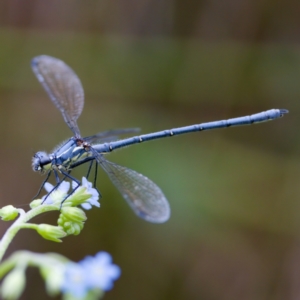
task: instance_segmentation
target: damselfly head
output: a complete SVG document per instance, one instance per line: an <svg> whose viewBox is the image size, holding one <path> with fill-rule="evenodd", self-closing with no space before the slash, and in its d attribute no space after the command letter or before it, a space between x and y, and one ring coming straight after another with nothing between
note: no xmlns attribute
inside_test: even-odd
<svg viewBox="0 0 300 300"><path fill-rule="evenodd" d="M46 152L40 151L36 153L35 153L32 159L32 167L34 171L38 171L42 173L49 169L51 165L52 159Z"/></svg>

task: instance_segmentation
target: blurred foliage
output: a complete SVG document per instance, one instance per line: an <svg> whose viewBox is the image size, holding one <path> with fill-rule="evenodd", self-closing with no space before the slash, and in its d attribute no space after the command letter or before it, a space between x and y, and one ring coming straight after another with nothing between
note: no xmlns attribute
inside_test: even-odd
<svg viewBox="0 0 300 300"><path fill-rule="evenodd" d="M0 175L0 198L3 205L9 204L25 206L36 192L43 178L30 169L30 158L36 150L50 150L72 134L31 72L30 61L35 55L46 54L60 58L72 67L82 81L86 95L85 109L78 123L84 136L111 128L140 127L146 132L250 114L272 108L287 108L291 113L280 120L259 125L192 134L135 146L110 154L109 159L146 175L162 188L170 202L172 213L170 221L161 225L148 224L134 215L102 171L97 182L102 194L101 208L90 210L85 228L79 236L66 238L60 246L44 241L31 232L23 231L9 250L22 249L44 252L55 251L76 260L102 250L112 253L114 260L122 269L122 275L113 290L106 295L106 299L189 299L222 300L295 299L299 298L300 258L299 229L299 154L300 140L297 133L300 91L298 80L300 73L299 30L299 4L290 2L233 1L137 1L34 1L4 0L0 5L0 97L1 113L0 124L2 168ZM25 299L45 299L42 283L34 272L28 272L33 288L26 291ZM82 167L73 173L78 179L85 174L86 168Z"/></svg>

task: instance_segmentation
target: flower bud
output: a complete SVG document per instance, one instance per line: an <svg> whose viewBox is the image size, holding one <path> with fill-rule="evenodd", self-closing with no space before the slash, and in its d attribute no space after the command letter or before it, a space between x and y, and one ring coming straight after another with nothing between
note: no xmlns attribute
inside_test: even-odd
<svg viewBox="0 0 300 300"><path fill-rule="evenodd" d="M0 208L0 217L1 217L3 221L7 221L14 220L17 216L19 214L18 209L11 205L6 205L8 206L4 206L1 210Z"/></svg>
<svg viewBox="0 0 300 300"><path fill-rule="evenodd" d="M87 218L83 210L79 208L75 207L65 207L61 209L61 214L67 219L71 221L77 222L81 222L86 221Z"/></svg>
<svg viewBox="0 0 300 300"><path fill-rule="evenodd" d="M17 267L8 274L4 279L2 284L1 293L3 299L7 299L11 300L18 299L22 293L24 289L26 280L25 277L24 269L23 268L19 268Z"/></svg>
<svg viewBox="0 0 300 300"><path fill-rule="evenodd" d="M66 236L66 232L59 226L55 226L46 224L39 224L37 228L37 231L43 238L57 242L61 242L60 238L64 237Z"/></svg>
<svg viewBox="0 0 300 300"><path fill-rule="evenodd" d="M82 204L86 202L91 196L92 195L88 193L86 188L81 186L76 190L74 194L67 198L63 205L64 206L77 206Z"/></svg>
<svg viewBox="0 0 300 300"><path fill-rule="evenodd" d="M79 208L75 207L63 207L61 211L61 213L58 220L58 225L62 227L65 232L69 235L77 235L80 233L84 226L84 221L87 219L85 214L83 210Z"/></svg>
<svg viewBox="0 0 300 300"><path fill-rule="evenodd" d="M41 199L35 199L37 200L33 200L29 205L31 209L32 207L32 209L37 207L41 205L43 200Z"/></svg>
<svg viewBox="0 0 300 300"><path fill-rule="evenodd" d="M58 264L57 266L46 267L42 267L40 270L43 277L45 279L46 287L48 294L52 296L56 296L60 291L61 283L62 285L64 271L64 267Z"/></svg>
<svg viewBox="0 0 300 300"><path fill-rule="evenodd" d="M65 232L69 235L78 235L81 231L82 230L84 225L83 223L67 222L67 226L65 227L64 228Z"/></svg>

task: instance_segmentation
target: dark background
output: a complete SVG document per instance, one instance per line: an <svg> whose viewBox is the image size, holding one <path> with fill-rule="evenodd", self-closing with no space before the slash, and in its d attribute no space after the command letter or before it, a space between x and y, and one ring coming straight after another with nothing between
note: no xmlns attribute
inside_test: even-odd
<svg viewBox="0 0 300 300"><path fill-rule="evenodd" d="M171 220L160 225L147 223L135 216L105 174L101 172L98 181L103 197L100 208L87 212L88 218L83 232L78 236L66 237L61 245L44 240L31 230L21 230L8 250L8 255L18 249L27 249L38 252L58 252L76 261L102 250L109 251L122 270L122 275L111 292L106 294L105 299L157 300L168 299L241 300L300 299L300 208L299 161L300 37L300 4L294 1L228 0L223 1L175 0L64 1L2 0L0 4L0 125L1 148L0 197L1 206L9 204L26 208L44 178L31 170L31 156L38 150L51 151L57 144L71 136L70 131L29 68L32 57L42 54L58 57L71 66L82 80L86 96L85 109L79 120L79 125L84 136L112 128L141 127L143 133L192 124L250 114L273 108L287 108L291 113L280 120L257 125L192 134L137 145L109 155L109 159L146 175L160 186L169 200L172 211ZM32 269L28 274L28 284L23 299L45 299L44 285L37 271ZM56 224L57 212L37 217L36 222ZM79 179L85 174L86 170L83 166L72 174ZM1 229L3 233L9 224L2 222Z"/></svg>

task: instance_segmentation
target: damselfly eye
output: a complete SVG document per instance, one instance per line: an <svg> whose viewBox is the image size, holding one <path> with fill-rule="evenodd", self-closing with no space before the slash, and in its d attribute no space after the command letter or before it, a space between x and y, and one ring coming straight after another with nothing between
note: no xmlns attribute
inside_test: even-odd
<svg viewBox="0 0 300 300"><path fill-rule="evenodd" d="M32 159L32 167L34 171L42 171L44 170L44 166L49 165L47 164L51 163L51 159L49 155L45 152L40 152L42 151L35 153Z"/></svg>

